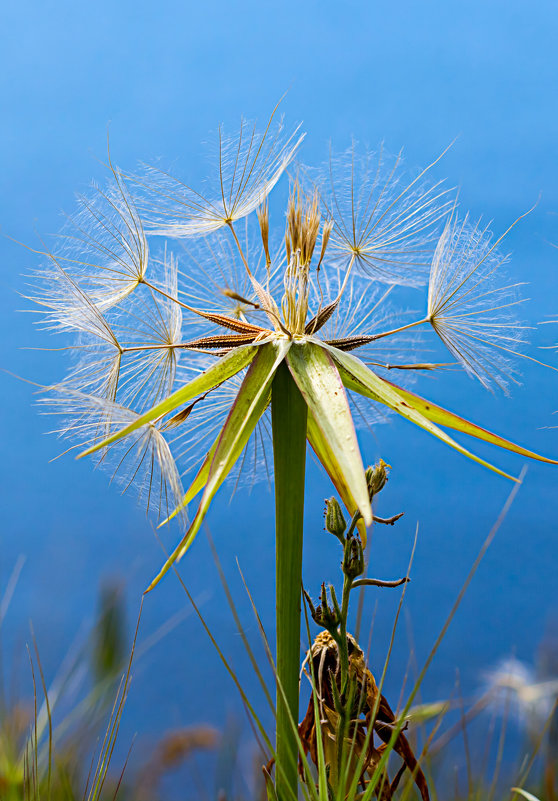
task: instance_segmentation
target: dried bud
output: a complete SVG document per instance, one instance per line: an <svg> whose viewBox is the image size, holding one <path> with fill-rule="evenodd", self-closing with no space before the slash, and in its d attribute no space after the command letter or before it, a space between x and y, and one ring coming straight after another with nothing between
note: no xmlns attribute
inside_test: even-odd
<svg viewBox="0 0 558 801"><path fill-rule="evenodd" d="M330 607L328 601L325 583L322 583L320 599L320 605L312 611L312 616L316 624L329 631L335 631L339 625L341 619L340 616L340 609Z"/></svg>
<svg viewBox="0 0 558 801"><path fill-rule="evenodd" d="M343 542L343 536L346 529L347 525L340 506L335 497L332 497L326 501L326 520L325 524L328 531L333 534Z"/></svg>
<svg viewBox="0 0 558 801"><path fill-rule="evenodd" d="M369 492L370 498L371 499L383 489L388 479L388 475L387 470L391 467L381 459L373 468L369 466L366 470L365 474Z"/></svg>
<svg viewBox="0 0 558 801"><path fill-rule="evenodd" d="M343 573L350 579L354 579L363 574L365 568L363 548L359 538L352 537L346 541L342 566Z"/></svg>

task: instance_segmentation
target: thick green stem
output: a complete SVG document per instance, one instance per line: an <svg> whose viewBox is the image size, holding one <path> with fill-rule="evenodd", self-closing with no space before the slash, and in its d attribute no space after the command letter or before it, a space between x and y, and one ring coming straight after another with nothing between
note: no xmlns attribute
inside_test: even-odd
<svg viewBox="0 0 558 801"><path fill-rule="evenodd" d="M279 801L297 801L297 771L298 749L296 731L298 716L300 655L300 631L303 524L306 445L307 407L284 361L277 370L272 387L272 420L274 455L276 511L276 599L277 661L276 788Z"/></svg>

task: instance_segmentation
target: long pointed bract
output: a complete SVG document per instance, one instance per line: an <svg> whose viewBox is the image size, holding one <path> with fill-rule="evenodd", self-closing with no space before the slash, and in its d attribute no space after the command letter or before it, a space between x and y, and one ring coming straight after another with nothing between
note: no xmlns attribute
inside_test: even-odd
<svg viewBox="0 0 558 801"><path fill-rule="evenodd" d="M107 446L127 435L146 424L173 411L184 403L212 389L235 375L248 365L254 359L259 346L253 345L244 345L230 352L207 370L139 417L136 421L117 432L113 435L79 454L77 458L81 458Z"/></svg>
<svg viewBox="0 0 558 801"><path fill-rule="evenodd" d="M327 441L312 414L308 413L307 439L318 459L324 468L351 516L358 510L358 506L346 481L343 471ZM366 527L361 517L356 524L364 547L367 541Z"/></svg>
<svg viewBox="0 0 558 801"><path fill-rule="evenodd" d="M402 388L386 379L382 379L385 383L389 384L405 402L424 415L428 420L469 435L520 455L537 460L558 465L557 461L540 455L493 433L409 391Z"/></svg>
<svg viewBox="0 0 558 801"><path fill-rule="evenodd" d="M218 436L207 454L193 481L185 494L181 502L168 517L159 524L158 529L168 523L183 509L190 503L193 499L205 486L208 480L212 462L219 439Z"/></svg>
<svg viewBox="0 0 558 801"><path fill-rule="evenodd" d="M386 405L401 415L430 433L464 455L495 472L513 481L518 480L470 452L450 437L422 414L402 399L395 390L367 367L358 359L350 354L328 348L340 370L341 377L346 387L363 395Z"/></svg>
<svg viewBox="0 0 558 801"><path fill-rule="evenodd" d="M367 526L372 524L372 511L362 461L347 397L339 373L331 356L317 343L307 341L303 344L293 344L286 360L295 381L337 461L353 497Z"/></svg>
<svg viewBox="0 0 558 801"><path fill-rule="evenodd" d="M258 421L268 405L272 380L276 370L284 359L290 345L288 340L268 343L260 348L245 377L219 437L201 500L195 516L186 534L147 589L147 593L155 586L175 562L181 559L192 543L198 533L214 495L228 475L242 452Z"/></svg>

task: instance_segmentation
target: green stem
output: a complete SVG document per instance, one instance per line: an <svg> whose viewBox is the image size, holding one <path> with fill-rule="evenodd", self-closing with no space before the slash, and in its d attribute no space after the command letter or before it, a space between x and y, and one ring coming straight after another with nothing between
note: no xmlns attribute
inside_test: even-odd
<svg viewBox="0 0 558 801"><path fill-rule="evenodd" d="M348 674L348 656L347 633L347 623L350 595L351 590L354 585L353 579L344 574L344 580L339 630L339 640L338 644L340 669L341 675L341 693L343 697L347 690ZM357 510L353 516L348 530L345 535L345 553L351 538L361 517L361 513Z"/></svg>
<svg viewBox="0 0 558 801"><path fill-rule="evenodd" d="M347 631L347 622L350 593L352 586L352 580L347 576L345 576L343 589L342 600L341 618L339 630L339 641L338 645L339 651L339 659L341 675L341 694L343 698L347 690L348 674L348 669L349 665L348 658Z"/></svg>
<svg viewBox="0 0 558 801"><path fill-rule="evenodd" d="M276 517L276 600L277 660L276 777L276 790L279 801L297 801L297 772L298 748L296 727L298 716L300 652L300 631L303 524L306 445L307 407L286 365L283 361L276 372L272 386L272 421L275 479Z"/></svg>

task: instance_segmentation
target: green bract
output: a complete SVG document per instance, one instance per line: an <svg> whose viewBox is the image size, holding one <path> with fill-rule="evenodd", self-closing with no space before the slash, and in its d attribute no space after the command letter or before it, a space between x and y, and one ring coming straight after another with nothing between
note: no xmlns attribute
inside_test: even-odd
<svg viewBox="0 0 558 801"><path fill-rule="evenodd" d="M273 378L280 363L285 362L308 408L307 439L350 512L360 510L365 526L372 524L372 514L361 456L347 396L346 388L384 404L468 457L507 478L515 479L464 448L438 427L437 423L527 457L551 463L556 461L537 454L498 436L378 376L357 357L318 340L313 336L297 336L290 340L283 333L275 336L271 335L258 344L244 345L232 350L198 378L177 391L125 428L84 452L81 457L103 448L132 433L142 426L174 413L185 403L208 391L250 365L221 432L184 498L184 505L203 489L203 494L195 515L185 535L149 588L153 588L174 562L184 555L198 532L213 497L237 461L258 421L269 405Z"/></svg>

